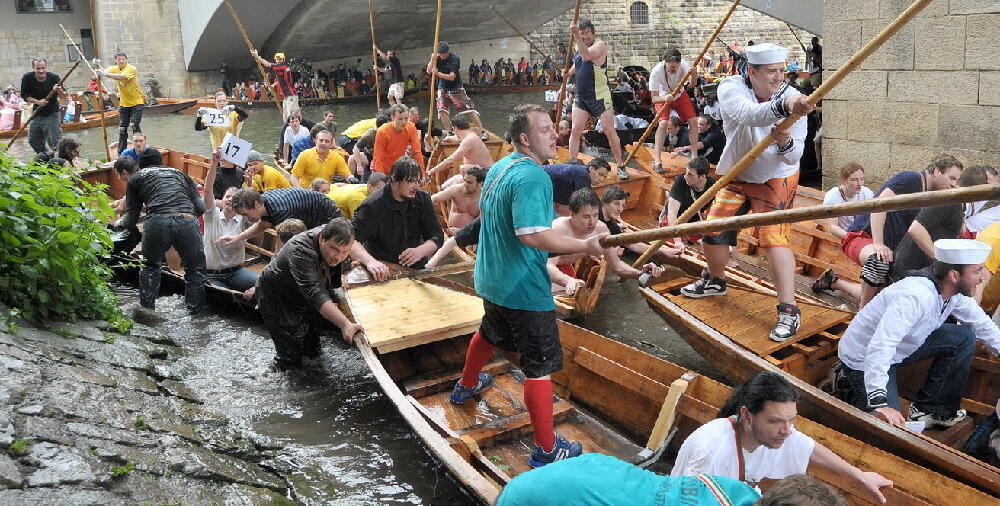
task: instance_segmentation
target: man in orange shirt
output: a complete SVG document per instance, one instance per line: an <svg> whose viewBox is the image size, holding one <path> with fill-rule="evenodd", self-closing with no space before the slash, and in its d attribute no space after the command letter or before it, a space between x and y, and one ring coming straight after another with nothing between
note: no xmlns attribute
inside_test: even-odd
<svg viewBox="0 0 1000 506"><path fill-rule="evenodd" d="M417 129L415 125L409 121L409 110L405 105L397 104L389 108L391 121L378 129L376 134L372 166L372 170L388 174L394 162L402 156L411 156L423 170L424 160Z"/></svg>

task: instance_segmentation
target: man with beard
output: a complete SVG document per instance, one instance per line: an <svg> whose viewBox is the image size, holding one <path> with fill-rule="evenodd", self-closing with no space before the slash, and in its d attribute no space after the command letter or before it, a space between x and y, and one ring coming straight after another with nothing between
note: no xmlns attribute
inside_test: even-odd
<svg viewBox="0 0 1000 506"><path fill-rule="evenodd" d="M356 210L353 219L355 237L377 261L390 262L418 269L423 268L426 260L443 244L443 234L429 194L420 190L420 167L415 159L404 156L395 161L389 175L389 184L374 192Z"/></svg>
<svg viewBox="0 0 1000 506"><path fill-rule="evenodd" d="M968 239L941 239L934 242L936 260L931 266L889 286L881 292L858 312L840 341L838 355L842 363L840 372L850 384L850 402L858 408L875 413L893 425L902 426L906 420L925 422L926 426L949 427L967 418L965 410L959 408L969 373L977 339L984 341L995 353L1000 353L1000 330L973 298L975 289L985 278L984 263L992 250L986 243ZM912 400L907 418L902 415L896 379L897 368L929 359L933 359L923 385ZM950 316L962 324L946 323Z"/></svg>
<svg viewBox="0 0 1000 506"><path fill-rule="evenodd" d="M779 372L762 371L750 378L747 382L735 389L715 419L698 428L683 442L671 473L673 477L705 474L736 479L755 486L765 478L780 480L789 476L806 473L807 469L818 466L835 475L848 477L857 482L857 488L870 492L869 500L885 503L885 498L879 489L893 486L891 481L874 472L865 472L850 464L817 441L795 429L793 423L796 417L799 394Z"/></svg>
<svg viewBox="0 0 1000 506"><path fill-rule="evenodd" d="M467 169L463 177L463 185L453 185L432 195L431 199L433 203L451 203L447 222L449 235L454 235L458 229L466 225L480 215L479 201L483 182L486 176L486 170L476 165Z"/></svg>

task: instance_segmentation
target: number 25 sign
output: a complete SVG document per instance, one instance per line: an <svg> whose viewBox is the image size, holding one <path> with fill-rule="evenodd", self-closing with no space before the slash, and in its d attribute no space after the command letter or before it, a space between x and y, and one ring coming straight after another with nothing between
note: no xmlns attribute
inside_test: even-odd
<svg viewBox="0 0 1000 506"><path fill-rule="evenodd" d="M205 126L222 127L228 127L230 124L230 115L218 109L208 109L202 118L202 121Z"/></svg>
<svg viewBox="0 0 1000 506"><path fill-rule="evenodd" d="M230 133L227 133L220 147L222 159L229 161L240 167L245 167L248 154L252 147L252 144L235 136Z"/></svg>

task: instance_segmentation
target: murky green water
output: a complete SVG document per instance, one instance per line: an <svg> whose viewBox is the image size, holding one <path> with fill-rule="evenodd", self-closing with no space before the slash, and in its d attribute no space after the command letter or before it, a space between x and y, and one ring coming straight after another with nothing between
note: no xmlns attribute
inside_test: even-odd
<svg viewBox="0 0 1000 506"><path fill-rule="evenodd" d="M405 422L382 393L356 351L340 343L325 342L321 364L308 373L288 375L268 372L274 350L263 326L232 310L217 308L196 317L187 316L181 296L169 295L158 300L157 311L167 319L159 326L192 352L184 364L188 383L209 408L221 412L245 428L285 447L274 464L288 472L298 501L315 504L467 504L469 500L411 434ZM634 282L618 283L612 274L605 284L599 308L575 323L695 370L712 373L710 366L648 309ZM153 144L205 155L210 152L206 133L193 131L193 115L146 116L142 125ZM505 129L506 116L515 104L542 98L512 94L474 96L487 128L499 133ZM270 152L277 139L277 112L272 108L254 110L242 133L263 152ZM341 128L373 114L372 104L346 104L333 107ZM85 157L104 156L100 128L74 133L84 144ZM134 287L124 286L118 289L127 307L137 304ZM324 108L306 107L306 116L318 119ZM14 152L23 156L29 149L23 140L13 146Z"/></svg>

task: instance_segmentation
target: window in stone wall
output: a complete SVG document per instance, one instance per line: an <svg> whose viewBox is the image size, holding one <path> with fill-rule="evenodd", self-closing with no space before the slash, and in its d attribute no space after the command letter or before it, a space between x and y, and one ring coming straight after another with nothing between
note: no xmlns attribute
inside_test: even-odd
<svg viewBox="0 0 1000 506"><path fill-rule="evenodd" d="M16 10L17 13L68 13L72 12L72 8L70 0L15 0Z"/></svg>
<svg viewBox="0 0 1000 506"><path fill-rule="evenodd" d="M637 1L632 3L630 8L631 24L636 25L642 25L649 24L649 16L648 5L642 1Z"/></svg>

